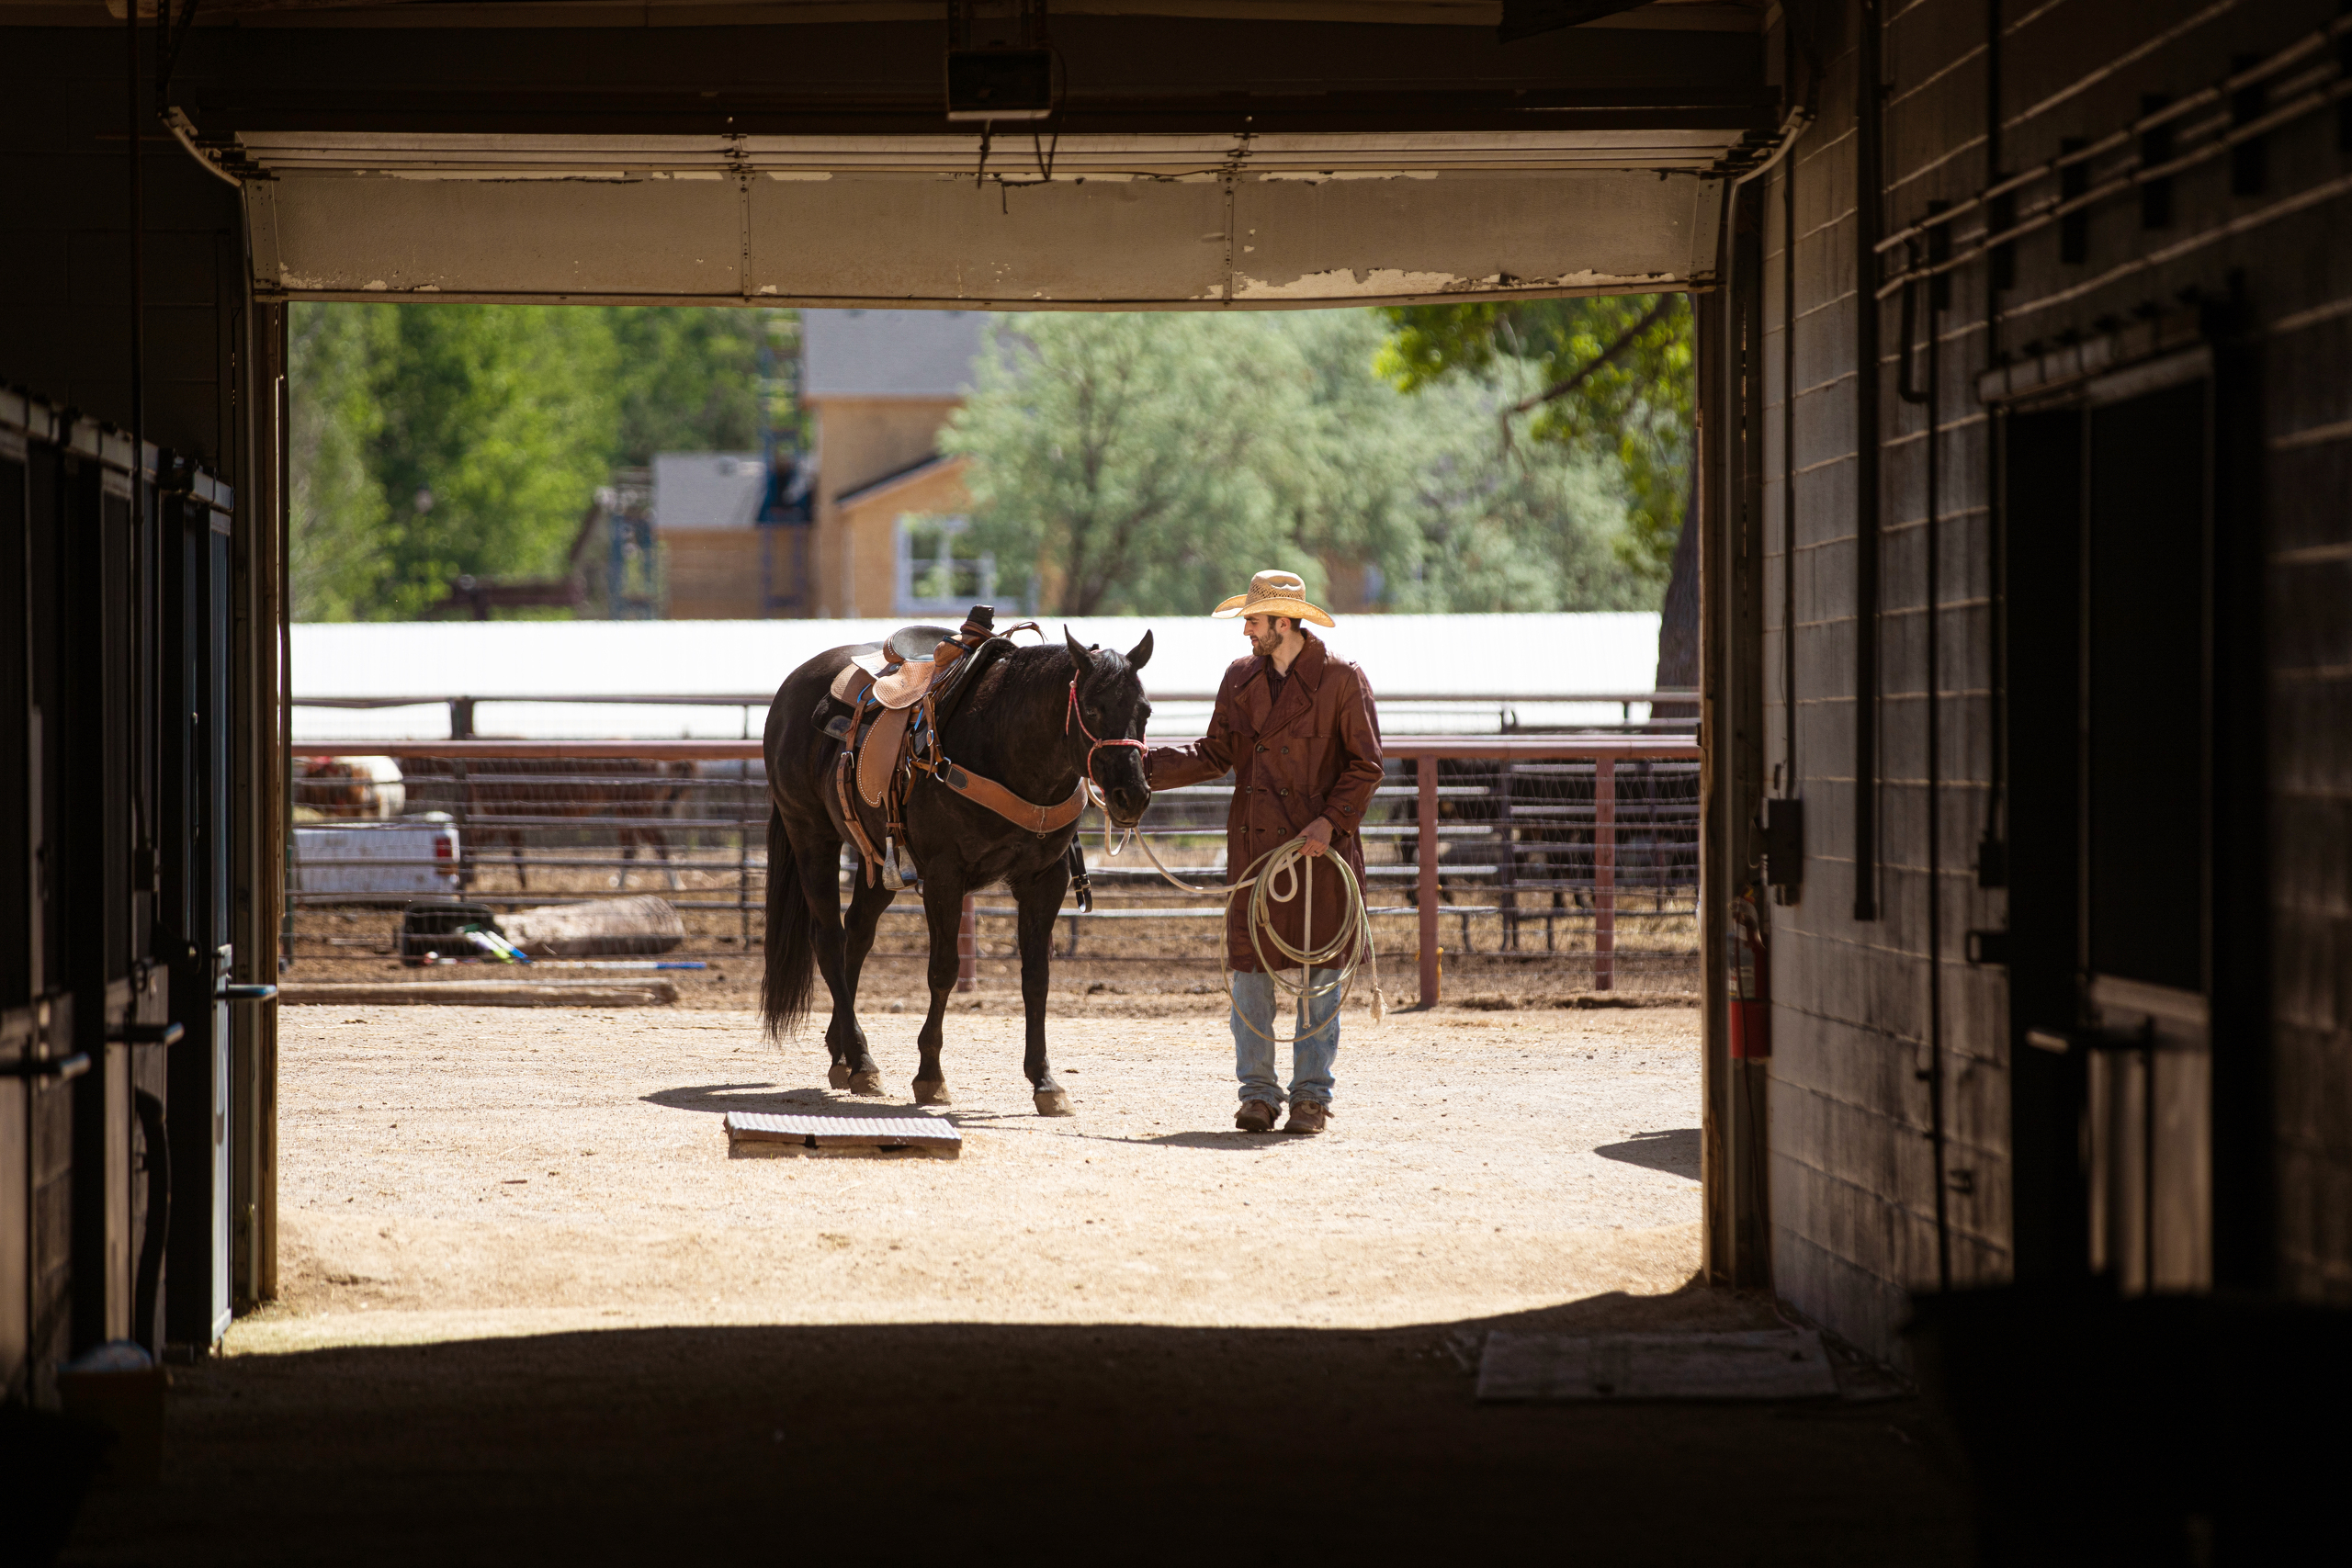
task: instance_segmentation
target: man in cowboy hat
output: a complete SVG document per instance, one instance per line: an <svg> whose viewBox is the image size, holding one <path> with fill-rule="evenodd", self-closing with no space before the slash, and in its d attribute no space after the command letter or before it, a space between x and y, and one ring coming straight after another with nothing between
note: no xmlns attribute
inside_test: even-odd
<svg viewBox="0 0 2352 1568"><path fill-rule="evenodd" d="M1228 817L1227 875L1241 877L1260 857L1297 837L1306 839L1315 930L1306 930L1307 896L1272 904L1272 926L1261 937L1269 961L1281 964L1276 934L1295 952L1329 945L1343 928L1342 878L1324 857L1336 852L1363 880L1361 825L1382 775L1382 749L1372 693L1359 667L1333 656L1305 623L1332 626L1332 616L1306 600L1304 581L1295 573L1270 570L1254 575L1246 593L1227 600L1212 613L1220 619L1239 617L1252 653L1230 665L1221 683L1206 738L1187 747L1151 749L1147 757L1148 780L1154 790L1213 780L1232 770L1237 789ZM1241 1101L1235 1125L1246 1132L1272 1132L1283 1101L1274 1050L1275 987L1249 929L1248 898L1230 901L1227 936L1235 990L1231 1020ZM1288 1132L1320 1133L1330 1113L1338 1030L1338 991L1314 996L1313 987L1336 978L1330 970L1306 974L1293 1052Z"/></svg>

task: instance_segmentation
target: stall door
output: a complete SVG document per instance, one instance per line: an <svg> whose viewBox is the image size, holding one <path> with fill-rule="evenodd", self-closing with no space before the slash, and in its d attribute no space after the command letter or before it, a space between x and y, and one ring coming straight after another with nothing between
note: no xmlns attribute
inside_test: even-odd
<svg viewBox="0 0 2352 1568"><path fill-rule="evenodd" d="M2209 982L2212 899L2212 389L2211 360L2201 351L2110 378L2089 388L2084 417L2080 743L2080 1007L2086 1062L2090 1268L2127 1292L2203 1290L2213 1279L2213 1057Z"/></svg>
<svg viewBox="0 0 2352 1568"><path fill-rule="evenodd" d="M163 818L173 849L164 856L165 912L171 934L172 998L186 1037L171 1051L168 1103L174 1198L165 1298L165 1337L175 1345L209 1348L224 1335L230 1316L231 1167L229 1004L222 991L229 974L229 756L230 513L201 492L170 497L166 511L163 689L167 693Z"/></svg>
<svg viewBox="0 0 2352 1568"><path fill-rule="evenodd" d="M32 822L34 772L31 752L28 498L28 449L23 434L0 428L0 1401L22 1397L30 1359L34 1225L31 1187L31 1122L36 937Z"/></svg>

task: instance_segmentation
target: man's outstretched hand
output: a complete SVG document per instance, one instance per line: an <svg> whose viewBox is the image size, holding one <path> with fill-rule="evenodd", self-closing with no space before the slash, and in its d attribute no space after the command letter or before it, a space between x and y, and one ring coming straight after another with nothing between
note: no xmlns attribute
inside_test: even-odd
<svg viewBox="0 0 2352 1568"><path fill-rule="evenodd" d="M1333 829L1328 818L1318 817L1303 830L1301 836L1306 841L1306 852L1308 855L1318 857L1328 852Z"/></svg>

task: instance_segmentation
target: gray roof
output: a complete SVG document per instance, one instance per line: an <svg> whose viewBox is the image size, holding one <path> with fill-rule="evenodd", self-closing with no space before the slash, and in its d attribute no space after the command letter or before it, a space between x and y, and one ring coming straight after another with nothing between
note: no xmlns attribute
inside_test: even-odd
<svg viewBox="0 0 2352 1568"><path fill-rule="evenodd" d="M653 459L653 515L656 527L664 530L749 529L754 525L765 495L766 475L763 460L759 452L741 453L658 453Z"/></svg>
<svg viewBox="0 0 2352 1568"><path fill-rule="evenodd" d="M839 494L833 499L836 506L850 505L867 496L962 460L961 456L944 456L934 452Z"/></svg>
<svg viewBox="0 0 2352 1568"><path fill-rule="evenodd" d="M972 363L978 353L987 312L967 310L810 310L800 312L804 359L803 397L813 399L848 397L928 399L958 399L970 389Z"/></svg>

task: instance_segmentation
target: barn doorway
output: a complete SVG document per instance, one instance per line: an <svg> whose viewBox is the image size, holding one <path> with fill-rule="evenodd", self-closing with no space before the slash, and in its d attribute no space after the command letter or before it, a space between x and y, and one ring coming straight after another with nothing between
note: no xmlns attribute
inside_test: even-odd
<svg viewBox="0 0 2352 1568"><path fill-rule="evenodd" d="M1605 1292L1672 1293L1698 1269L1701 1211L1698 763L1688 721L1652 715L1660 581L1608 566L1627 522L1622 483L1577 448L1494 442L1495 412L1543 388L1530 366L1414 398L1374 367L1394 320L1374 310L1212 319L1176 314L1012 319L1075 377L1161 364L1199 440L1191 379L1274 380L1287 365L1354 378L1329 396L1262 399L1228 417L1280 449L1231 456L1272 484L1306 445L1363 492L1326 508L1413 532L1322 555L1317 591L1340 619L1326 641L1374 674L1385 730L1439 756L1432 818L1412 758L1391 761L1362 829L1388 1021L1370 1021L1368 973L1344 1017L1339 1136L1317 1142L1237 1134L1216 902L1167 888L1135 851L1105 859L1099 818L1084 824L1095 903L1057 921L1051 1044L1080 1112L1069 1124L1036 1120L1019 1079L1020 987L1006 894L975 901L969 987L951 1003L948 1069L971 1153L964 1163L727 1160L726 1111L853 1111L872 1104L828 1090L814 1035L766 1047L754 1021L768 847L758 734L766 689L804 656L932 608L907 599L909 532L979 513L973 465L1028 458L1041 414L978 359L1011 342L975 313L758 312L763 340L807 354L797 367L760 361L770 428L733 435L742 451L628 453L653 479L641 503L599 491L571 559L604 565L604 515L646 528L651 622L616 581L588 587L566 626L487 575L425 623L320 620L294 627L295 833L288 997L280 1030L283 1333L379 1338L509 1325L886 1321L975 1313L997 1320L1367 1325L1477 1318ZM375 991L522 974L492 965L416 970L398 931L406 893L373 890L347 841L396 838L409 823L453 841L416 875L508 919L616 893L666 902L680 922L662 973L535 971L547 983L657 983L675 1008L398 1009ZM1240 637L1184 597L1114 580L1067 618L1119 648L1152 632L1155 742L1200 735ZM396 354L359 374L325 357L337 342L401 343L405 312L500 316L503 306L295 306L298 452L337 448L309 400L401 375ZM860 996L890 1103L903 1109L925 994L918 899L887 916ZM1146 828L1180 874L1218 880L1229 784L1163 795ZM996 526L988 572L1040 611L1075 590L1038 570L1074 553ZM1520 604L1453 562L1515 536L1532 558L1557 549L1559 583ZM1525 679L1484 657L1492 623L1450 614L1518 607L1564 657ZM724 606L697 562L732 541L740 561L801 562ZM442 501L413 529L438 539L477 480L438 479L397 455L378 466ZM1442 944L1445 1005L1415 1012L1425 923ZM1156 462L1088 428L1101 467ZM1154 540L1128 541L1136 572L1162 570ZM311 592L297 570L296 604L336 605L350 590ZM1198 547L1198 525L1167 543L1170 571ZM777 1227L742 1223L780 1203L801 1216ZM1327 415L1344 411L1361 437L1334 444ZM364 311L364 333L314 318ZM777 599L831 617L770 614ZM765 548L768 528L808 537Z"/></svg>

